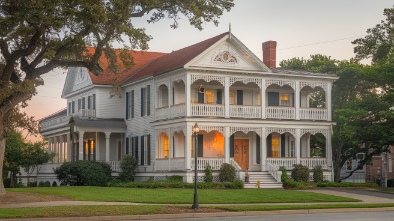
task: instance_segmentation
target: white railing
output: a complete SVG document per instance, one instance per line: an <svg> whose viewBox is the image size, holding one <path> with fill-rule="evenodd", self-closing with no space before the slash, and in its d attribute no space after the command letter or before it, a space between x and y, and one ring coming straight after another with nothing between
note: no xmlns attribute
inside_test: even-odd
<svg viewBox="0 0 394 221"><path fill-rule="evenodd" d="M239 165L234 159L230 159L230 165L231 163L232 167L233 165L236 170L237 171L241 171L242 169Z"/></svg>
<svg viewBox="0 0 394 221"><path fill-rule="evenodd" d="M271 107L266 107L266 116L267 118L284 119L295 119L295 108L293 107L277 107L269 106Z"/></svg>
<svg viewBox="0 0 394 221"><path fill-rule="evenodd" d="M328 167L327 163L327 159L325 158L301 158L301 164L308 167L309 169L313 169L315 166L320 165L321 165L323 169L327 169Z"/></svg>
<svg viewBox="0 0 394 221"><path fill-rule="evenodd" d="M50 128L54 127L68 124L70 117L70 116L65 115L63 116L58 117L51 119L50 119L43 121L40 123L41 131L50 129Z"/></svg>
<svg viewBox="0 0 394 221"><path fill-rule="evenodd" d="M296 164L296 158L267 158L267 164L271 163L273 165L278 167L283 166L288 170L289 170L293 169L293 165Z"/></svg>
<svg viewBox="0 0 394 221"><path fill-rule="evenodd" d="M167 107L159 107L161 108L156 108L155 113L155 120L159 120L166 119L168 118L169 110L169 108Z"/></svg>
<svg viewBox="0 0 394 221"><path fill-rule="evenodd" d="M94 109L80 109L78 113L78 115L81 119L92 118L96 118L96 110Z"/></svg>
<svg viewBox="0 0 394 221"><path fill-rule="evenodd" d="M234 117L249 118L260 118L261 116L261 107L259 106L253 106L235 105L231 105L230 108L230 117Z"/></svg>
<svg viewBox="0 0 394 221"><path fill-rule="evenodd" d="M155 166L154 164L155 171L172 171L177 170L175 171L184 170L185 168L185 162L184 158L172 158L170 159L156 159L155 162Z"/></svg>
<svg viewBox="0 0 394 221"><path fill-rule="evenodd" d="M197 170L205 170L207 164L209 164L211 166L212 170L219 170L221 166L225 161L225 159L223 158L197 158ZM191 169L194 170L194 158L192 158L191 165Z"/></svg>
<svg viewBox="0 0 394 221"><path fill-rule="evenodd" d="M325 108L300 108L300 119L315 120L328 120L328 110Z"/></svg>
<svg viewBox="0 0 394 221"><path fill-rule="evenodd" d="M194 116L209 116L224 117L224 105L220 104L210 104L196 103L192 103L191 106L191 115Z"/></svg>
<svg viewBox="0 0 394 221"><path fill-rule="evenodd" d="M279 166L273 164L269 162L267 164L267 169L270 174L274 177L277 182L281 182L281 171L279 171Z"/></svg>
<svg viewBox="0 0 394 221"><path fill-rule="evenodd" d="M121 161L109 161L108 163L111 167L112 171L116 172L120 172L121 168L120 170L120 165Z"/></svg>
<svg viewBox="0 0 394 221"><path fill-rule="evenodd" d="M169 108L171 108L171 118L177 117L181 117L186 116L186 107L185 103L180 103L182 104L177 104L173 105Z"/></svg>

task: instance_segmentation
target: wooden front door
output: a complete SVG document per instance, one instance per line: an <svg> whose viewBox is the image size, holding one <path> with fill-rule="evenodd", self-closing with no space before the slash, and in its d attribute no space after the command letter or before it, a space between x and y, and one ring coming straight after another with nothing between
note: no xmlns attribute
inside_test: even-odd
<svg viewBox="0 0 394 221"><path fill-rule="evenodd" d="M243 170L245 170L249 168L249 140L247 139L234 139L234 159Z"/></svg>

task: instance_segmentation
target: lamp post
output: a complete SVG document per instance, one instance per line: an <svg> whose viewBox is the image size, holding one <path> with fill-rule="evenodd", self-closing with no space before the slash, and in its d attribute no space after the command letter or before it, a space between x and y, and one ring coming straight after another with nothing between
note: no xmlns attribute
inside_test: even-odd
<svg viewBox="0 0 394 221"><path fill-rule="evenodd" d="M194 201L192 207L192 209L197 209L199 208L197 190L197 184L198 180L197 173L197 154L198 154L197 150L198 144L198 140L197 135L199 131L199 128L196 122L195 125L193 127L193 133L195 141L194 144L194 181Z"/></svg>

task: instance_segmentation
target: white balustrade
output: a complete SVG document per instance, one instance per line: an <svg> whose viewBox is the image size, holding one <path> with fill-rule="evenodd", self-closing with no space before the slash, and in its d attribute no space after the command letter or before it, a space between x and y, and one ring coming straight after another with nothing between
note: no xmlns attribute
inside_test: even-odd
<svg viewBox="0 0 394 221"><path fill-rule="evenodd" d="M191 115L194 116L211 116L224 117L224 105L222 104L212 104L196 103L192 103L191 106Z"/></svg>
<svg viewBox="0 0 394 221"><path fill-rule="evenodd" d="M180 103L182 104L177 104L173 105L169 108L171 108L171 118L180 117L186 116L186 107L185 103Z"/></svg>
<svg viewBox="0 0 394 221"><path fill-rule="evenodd" d="M236 170L237 171L241 171L242 169L236 161L232 158L231 160L230 158L230 163Z"/></svg>
<svg viewBox="0 0 394 221"><path fill-rule="evenodd" d="M225 161L225 159L223 158L197 158L197 170L205 170L207 164L209 164L211 166L212 170L219 170L221 166ZM193 171L194 169L194 158L192 158L191 167Z"/></svg>
<svg viewBox="0 0 394 221"><path fill-rule="evenodd" d="M313 120L328 120L328 110L325 108L300 108L300 119Z"/></svg>
<svg viewBox="0 0 394 221"><path fill-rule="evenodd" d="M320 165L321 165L323 169L327 169L328 167L327 163L327 159L325 158L301 158L301 164L308 167L309 169L313 169L315 166Z"/></svg>
<svg viewBox="0 0 394 221"><path fill-rule="evenodd" d="M288 170L289 170L293 169L293 165L296 164L296 158L267 158L267 164L269 163L274 165L278 167L283 166Z"/></svg>
<svg viewBox="0 0 394 221"><path fill-rule="evenodd" d="M281 182L281 173L279 173L279 166L273 164L269 162L267 164L267 169L270 174L274 177L277 182Z"/></svg>
<svg viewBox="0 0 394 221"><path fill-rule="evenodd" d="M40 125L41 129L41 131L47 130L54 127L58 127L63 125L67 125L69 122L70 116L64 115L65 116L61 116L54 118L50 119L41 121Z"/></svg>
<svg viewBox="0 0 394 221"><path fill-rule="evenodd" d="M156 108L155 115L155 119L158 120L167 119L169 114L169 108L167 107L159 107L161 108Z"/></svg>
<svg viewBox="0 0 394 221"><path fill-rule="evenodd" d="M282 119L295 119L295 108L293 107L286 107L268 106L270 107L266 107L266 116L267 118Z"/></svg>
<svg viewBox="0 0 394 221"><path fill-rule="evenodd" d="M112 171L116 172L120 172L121 171L120 166L121 161L109 161L108 163L111 167Z"/></svg>
<svg viewBox="0 0 394 221"><path fill-rule="evenodd" d="M96 118L96 110L94 109L80 109L78 113L78 116L82 119L92 118Z"/></svg>
<svg viewBox="0 0 394 221"><path fill-rule="evenodd" d="M260 111L261 113L261 107L259 106L253 106L235 105L231 105L230 108L230 117L234 117L249 118L260 118L261 116Z"/></svg>

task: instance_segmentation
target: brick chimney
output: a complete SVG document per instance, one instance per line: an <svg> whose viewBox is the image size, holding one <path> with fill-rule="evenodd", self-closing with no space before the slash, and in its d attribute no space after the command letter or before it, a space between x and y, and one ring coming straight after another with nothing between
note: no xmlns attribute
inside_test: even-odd
<svg viewBox="0 0 394 221"><path fill-rule="evenodd" d="M277 42L275 41L268 41L263 43L262 42L263 58L263 63L270 68L276 68L276 52Z"/></svg>

